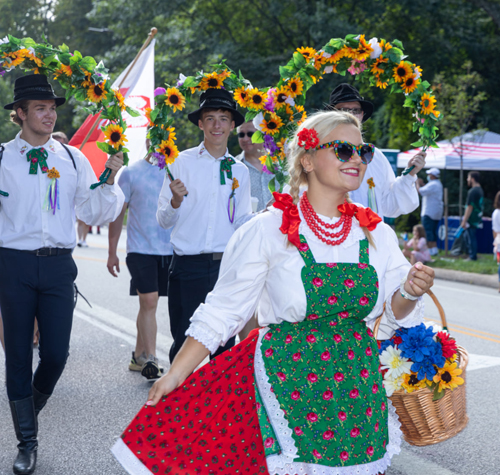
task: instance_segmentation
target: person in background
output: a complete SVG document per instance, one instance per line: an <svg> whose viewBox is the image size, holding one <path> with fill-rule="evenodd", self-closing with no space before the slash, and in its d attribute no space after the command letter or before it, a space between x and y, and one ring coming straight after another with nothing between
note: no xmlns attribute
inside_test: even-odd
<svg viewBox="0 0 500 475"><path fill-rule="evenodd" d="M479 172L473 171L468 174L467 179L467 183L470 188L467 195L466 205L466 209L462 220L461 227L467 231L468 236L469 256L468 260L477 260L477 229L482 227L482 222L484 198L484 193L480 183L480 176Z"/></svg>
<svg viewBox="0 0 500 475"><path fill-rule="evenodd" d="M414 167L410 173L396 178L389 161L379 149L375 147L375 154L373 160L368 166L364 179L357 190L352 190L349 194L353 201L371 209L382 217L394 218L413 212L419 205L419 198L415 185L417 174L425 165L426 152L421 152L412 157L407 166ZM365 100L353 86L344 83L335 88L330 95L328 109L352 113L360 122L364 123L372 116L374 108L372 103Z"/></svg>
<svg viewBox="0 0 500 475"><path fill-rule="evenodd" d="M168 287L168 273L173 251L170 241L171 230L160 227L156 218L157 203L166 171L150 164L148 155L144 160L140 160L123 169L118 182L125 196L125 201L122 211L116 220L110 224L108 238L109 244L107 269L115 278L120 270L117 248L123 225L125 214L128 207L127 228L127 253L126 262L131 276L130 295L139 296L139 311L137 317L137 334L136 345L129 366L130 371L139 371L147 379L156 379L162 374L156 354L156 342L157 328L156 313L160 295L166 298Z"/></svg>
<svg viewBox="0 0 500 475"><path fill-rule="evenodd" d="M223 89L209 89L200 96L200 108L188 115L189 120L203 131L204 139L198 146L181 152L173 164L169 166L171 173L175 179L171 182L165 177L158 203L157 218L160 225L166 229L172 228L171 240L174 251L169 276L168 303L171 331L174 341L169 354L171 363L185 341L190 319L198 306L204 302L208 293L212 291L218 277L222 259L227 243L238 227L252 218L250 183L248 168L229 154L227 147L228 138L233 129L244 122L244 117L236 108L236 103L229 92ZM234 346L234 336L215 352L215 356Z"/></svg>
<svg viewBox="0 0 500 475"><path fill-rule="evenodd" d="M425 263L431 260L431 256L428 247L426 237L426 232L424 226L420 225L413 226L413 237L409 241L405 243L403 253L406 257L410 259L410 262L413 266L417 262L421 262Z"/></svg>
<svg viewBox="0 0 500 475"><path fill-rule="evenodd" d="M500 190L496 195L493 203L494 209L492 216L492 229L494 241L494 253L496 257L497 263L499 265L498 269L499 281L499 288L498 292L500 293Z"/></svg>
<svg viewBox="0 0 500 475"><path fill-rule="evenodd" d="M258 199L257 211L263 210L268 202L272 199L272 195L269 189L269 182L274 175L265 172L264 166L259 159L265 152L261 144L252 142L252 136L256 129L251 121L244 123L237 128L238 141L242 152L234 158L239 160L246 165L249 171L251 190L251 196Z"/></svg>
<svg viewBox="0 0 500 475"><path fill-rule="evenodd" d="M422 223L425 229L427 237L427 245L431 256L438 255L437 241L437 237L439 222L442 219L444 206L443 201L443 187L440 178L440 170L436 168L432 168L427 171L428 181L426 185L423 180L419 178L416 184L417 190L422 197L421 214Z"/></svg>

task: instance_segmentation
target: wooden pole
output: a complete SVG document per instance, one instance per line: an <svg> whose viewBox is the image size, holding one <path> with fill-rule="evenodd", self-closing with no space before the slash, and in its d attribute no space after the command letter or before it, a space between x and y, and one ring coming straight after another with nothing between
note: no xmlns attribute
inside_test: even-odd
<svg viewBox="0 0 500 475"><path fill-rule="evenodd" d="M157 33L157 27L152 27L148 36L148 37L137 54L134 60L123 78L117 88L120 89L124 83L132 69L133 69L139 58L143 52L148 46ZM79 149L82 150L99 123L99 114L91 128L84 139Z"/></svg>

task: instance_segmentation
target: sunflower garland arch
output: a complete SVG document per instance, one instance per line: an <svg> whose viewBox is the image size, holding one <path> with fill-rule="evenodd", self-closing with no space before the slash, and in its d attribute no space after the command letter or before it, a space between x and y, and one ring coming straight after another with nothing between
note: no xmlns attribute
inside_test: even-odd
<svg viewBox="0 0 500 475"><path fill-rule="evenodd" d="M95 59L89 56L83 57L79 51L70 52L68 47L64 44L56 48L47 43L37 43L31 38L16 38L9 35L0 41L0 76L4 76L8 72L18 68L38 74L43 74L56 80L66 92L65 96L67 100L72 97L79 101L90 103L90 106L85 108L87 112L93 115L100 113L100 118L107 120L101 128L106 138L106 142L97 142L97 146L107 154L112 155L120 152L124 152L124 165L128 163L125 132L127 127L122 115L124 111L136 118L140 114L126 105L122 94L117 90L111 88L109 72L102 62L97 63ZM91 190L106 182L112 170L106 169L99 178L99 183L91 185Z"/></svg>

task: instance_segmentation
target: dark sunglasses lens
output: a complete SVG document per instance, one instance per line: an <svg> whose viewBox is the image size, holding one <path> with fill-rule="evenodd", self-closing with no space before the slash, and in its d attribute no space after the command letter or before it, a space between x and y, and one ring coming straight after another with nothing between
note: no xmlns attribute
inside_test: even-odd
<svg viewBox="0 0 500 475"><path fill-rule="evenodd" d="M337 156L342 162L346 162L350 160L351 159L353 154L353 150L352 146L346 143L342 143L344 144L339 144L337 148Z"/></svg>
<svg viewBox="0 0 500 475"><path fill-rule="evenodd" d="M371 162L373 158L373 149L370 145L364 144L366 145L363 145L360 152L360 156L363 162L363 163L367 164Z"/></svg>
<svg viewBox="0 0 500 475"><path fill-rule="evenodd" d="M238 135L239 138L244 138L246 134L250 139L253 136L254 132L239 132Z"/></svg>

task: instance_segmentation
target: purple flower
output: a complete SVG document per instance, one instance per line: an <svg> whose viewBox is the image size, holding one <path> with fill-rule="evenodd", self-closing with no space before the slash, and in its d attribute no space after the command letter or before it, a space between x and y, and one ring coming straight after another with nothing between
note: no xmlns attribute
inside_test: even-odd
<svg viewBox="0 0 500 475"><path fill-rule="evenodd" d="M154 90L154 95L155 97L159 95L164 95L166 93L166 89L161 87L159 87Z"/></svg>
<svg viewBox="0 0 500 475"><path fill-rule="evenodd" d="M0 76L4 77L3 76L5 75L6 71L2 71L4 70L0 71Z"/></svg>
<svg viewBox="0 0 500 475"><path fill-rule="evenodd" d="M272 175L272 171L271 173L267 168L266 165L263 165L263 167L262 171L267 174Z"/></svg>
<svg viewBox="0 0 500 475"><path fill-rule="evenodd" d="M275 110L275 98L274 93L276 89L272 88L268 90L267 94L267 98L264 106L265 110L269 111L270 112L274 112Z"/></svg>
<svg viewBox="0 0 500 475"><path fill-rule="evenodd" d="M272 136L270 135L265 135L264 138L264 147L269 154L272 155L277 151L278 151L278 148Z"/></svg>
<svg viewBox="0 0 500 475"><path fill-rule="evenodd" d="M157 164L160 169L164 169L166 165L165 158L163 154L156 152L154 152L153 155L158 161L158 163Z"/></svg>

